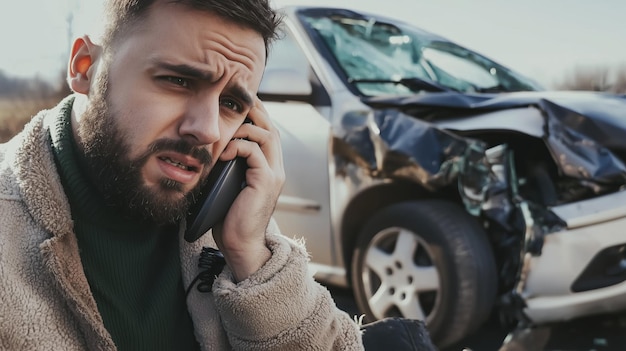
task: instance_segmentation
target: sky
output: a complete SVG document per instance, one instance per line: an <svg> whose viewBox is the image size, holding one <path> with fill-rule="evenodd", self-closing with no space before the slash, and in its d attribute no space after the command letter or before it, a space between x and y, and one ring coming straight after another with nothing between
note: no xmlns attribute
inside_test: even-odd
<svg viewBox="0 0 626 351"><path fill-rule="evenodd" d="M482 54L539 82L549 88L576 69L601 66L613 69L626 65L626 28L623 17L626 12L626 0L526 0L522 1L502 0L270 0L275 7L290 5L318 5L359 9L399 19L440 35ZM90 24L99 19L98 0L25 0L15 1L1 0L0 5L0 70L6 74L24 77L37 75L45 79L53 79L62 74L73 38L83 33Z"/></svg>

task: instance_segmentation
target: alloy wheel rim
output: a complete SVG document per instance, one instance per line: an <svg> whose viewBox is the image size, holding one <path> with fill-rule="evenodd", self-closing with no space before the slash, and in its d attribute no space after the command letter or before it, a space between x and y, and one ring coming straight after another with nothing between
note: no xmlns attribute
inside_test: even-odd
<svg viewBox="0 0 626 351"><path fill-rule="evenodd" d="M436 313L439 307L441 296L441 278L437 268L434 264L432 251L430 247L419 235L405 228L394 227L382 230L373 237L366 251L361 273L365 296L369 307L376 319L381 319L387 317L400 317L423 320L428 323Z"/></svg>

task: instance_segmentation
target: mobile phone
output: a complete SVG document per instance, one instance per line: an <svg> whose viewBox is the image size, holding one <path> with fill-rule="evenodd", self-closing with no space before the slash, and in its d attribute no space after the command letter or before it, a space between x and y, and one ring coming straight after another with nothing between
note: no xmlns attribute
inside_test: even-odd
<svg viewBox="0 0 626 351"><path fill-rule="evenodd" d="M186 241L193 242L197 240L216 224L223 220L235 199L241 191L246 185L246 181L247 159L240 157L236 157L235 159L227 161L217 161L210 172L207 179L205 188L201 192L198 200L192 207L187 218L187 227L184 236ZM244 123L251 123L248 118Z"/></svg>

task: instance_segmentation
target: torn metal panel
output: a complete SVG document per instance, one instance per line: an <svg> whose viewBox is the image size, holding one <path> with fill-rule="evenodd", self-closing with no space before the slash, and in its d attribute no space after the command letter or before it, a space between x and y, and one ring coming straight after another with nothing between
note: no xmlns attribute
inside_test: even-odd
<svg viewBox="0 0 626 351"><path fill-rule="evenodd" d="M614 127L602 123L604 119L596 118L589 118L571 109L548 100L540 100L539 105L546 115L546 126L547 132L546 141L555 161L564 175L577 179L593 181L598 188L594 189L595 193L602 192L601 186L613 184L621 185L626 183L626 168L624 164L606 145L612 145L615 149L624 148L624 139L619 143L614 139L619 136L625 137L623 129L616 133ZM622 120L626 121L626 116Z"/></svg>
<svg viewBox="0 0 626 351"><path fill-rule="evenodd" d="M511 201L510 186L510 171L508 167L509 152L505 145L499 145L489 149L473 147L467 150L465 158L461 164L461 171L459 177L459 190L466 208L471 214L478 216L482 213L499 223L508 230L514 230L509 224L511 213L515 207Z"/></svg>
<svg viewBox="0 0 626 351"><path fill-rule="evenodd" d="M626 99L599 93L531 92L491 95L485 94L473 95L448 92L446 93L413 95L409 97L381 97L364 99L364 102L375 108L382 109L396 108L419 119L426 119L435 123L448 118L465 116L469 119L484 112L529 106L533 106L541 110L545 117L545 135L544 140L561 174L579 180L579 185L588 188L595 194L599 194L626 183L626 169L623 160L626 154L626 115Z"/></svg>
<svg viewBox="0 0 626 351"><path fill-rule="evenodd" d="M367 174L374 178L401 178L415 181L427 189L433 191L457 181L460 162L467 151L474 149L481 150L485 147L480 141L457 136L430 123L420 120L394 109L377 110L372 114L358 118L347 116L342 124L344 130L339 132L343 137L335 142L335 152L341 152L344 158L352 159L353 163L362 164L368 168Z"/></svg>

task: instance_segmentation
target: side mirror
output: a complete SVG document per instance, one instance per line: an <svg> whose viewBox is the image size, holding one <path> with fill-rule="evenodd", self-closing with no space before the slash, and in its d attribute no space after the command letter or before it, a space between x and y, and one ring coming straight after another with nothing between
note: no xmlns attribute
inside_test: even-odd
<svg viewBox="0 0 626 351"><path fill-rule="evenodd" d="M289 69L269 69L265 71L257 96L264 101L299 101L310 102L312 99L312 86L306 74L300 71Z"/></svg>

